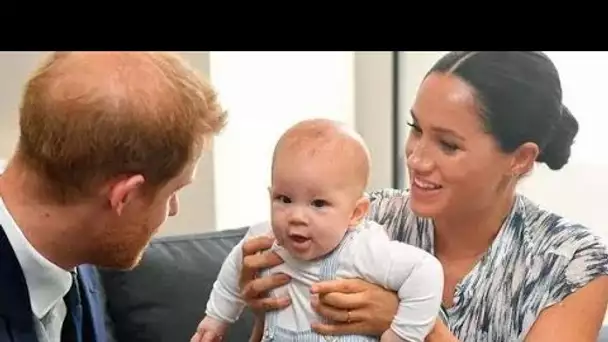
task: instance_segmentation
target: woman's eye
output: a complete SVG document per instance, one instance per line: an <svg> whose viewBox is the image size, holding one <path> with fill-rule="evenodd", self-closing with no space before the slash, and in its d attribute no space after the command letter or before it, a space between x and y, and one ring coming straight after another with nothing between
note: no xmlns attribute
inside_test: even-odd
<svg viewBox="0 0 608 342"><path fill-rule="evenodd" d="M443 150L447 152L452 153L458 150L460 148L455 144L444 141L440 141L440 144Z"/></svg>
<svg viewBox="0 0 608 342"><path fill-rule="evenodd" d="M422 132L419 126L415 123L407 123L407 124L411 129L413 131L418 134L420 134Z"/></svg>

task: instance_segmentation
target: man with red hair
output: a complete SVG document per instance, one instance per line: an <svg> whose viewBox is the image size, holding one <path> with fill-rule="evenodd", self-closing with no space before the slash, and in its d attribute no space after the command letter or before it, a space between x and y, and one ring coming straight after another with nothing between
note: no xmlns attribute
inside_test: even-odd
<svg viewBox="0 0 608 342"><path fill-rule="evenodd" d="M225 126L225 115L211 86L175 54L142 52L58 52L51 54L33 74L26 84L20 108L20 136L16 150L0 178L0 341L39 342L78 341L105 342L103 305L90 293L92 265L129 270L137 265L147 244L166 218L178 214L177 192L192 182L197 163L211 140Z"/></svg>

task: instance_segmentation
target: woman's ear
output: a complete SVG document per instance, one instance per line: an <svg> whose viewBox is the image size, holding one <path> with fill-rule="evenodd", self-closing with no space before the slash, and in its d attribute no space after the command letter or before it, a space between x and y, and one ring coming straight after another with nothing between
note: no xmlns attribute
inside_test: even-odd
<svg viewBox="0 0 608 342"><path fill-rule="evenodd" d="M537 158L539 154L539 148L537 144L530 142L521 145L512 153L513 157L511 164L511 174L517 178L525 175L531 171Z"/></svg>
<svg viewBox="0 0 608 342"><path fill-rule="evenodd" d="M368 197L365 195L358 199L357 201L350 220L350 226L353 227L359 224L364 218L367 214L369 210L370 205L370 201Z"/></svg>

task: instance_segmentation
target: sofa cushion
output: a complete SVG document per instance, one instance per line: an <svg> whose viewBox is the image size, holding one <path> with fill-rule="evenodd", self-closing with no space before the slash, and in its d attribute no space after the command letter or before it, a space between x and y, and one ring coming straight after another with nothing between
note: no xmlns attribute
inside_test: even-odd
<svg viewBox="0 0 608 342"><path fill-rule="evenodd" d="M153 240L145 252L140 264L132 271L99 270L107 298L108 313L114 324L114 332L117 342L166 342L189 341L199 322L204 316L207 299L224 260L230 251L243 237L247 228L183 236L164 237ZM246 309L240 319L230 329L225 341L247 341L253 325L253 315Z"/></svg>
<svg viewBox="0 0 608 342"><path fill-rule="evenodd" d="M601 330L598 338L598 342L608 342L608 325L604 325Z"/></svg>

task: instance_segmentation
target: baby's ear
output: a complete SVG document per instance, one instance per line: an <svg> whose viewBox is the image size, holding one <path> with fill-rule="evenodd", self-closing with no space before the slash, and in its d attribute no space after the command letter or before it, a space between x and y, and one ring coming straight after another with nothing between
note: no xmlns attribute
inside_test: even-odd
<svg viewBox="0 0 608 342"><path fill-rule="evenodd" d="M350 224L351 227L357 226L363 220L367 214L369 210L370 202L369 198L365 195L364 195L359 199L357 201L351 217Z"/></svg>

